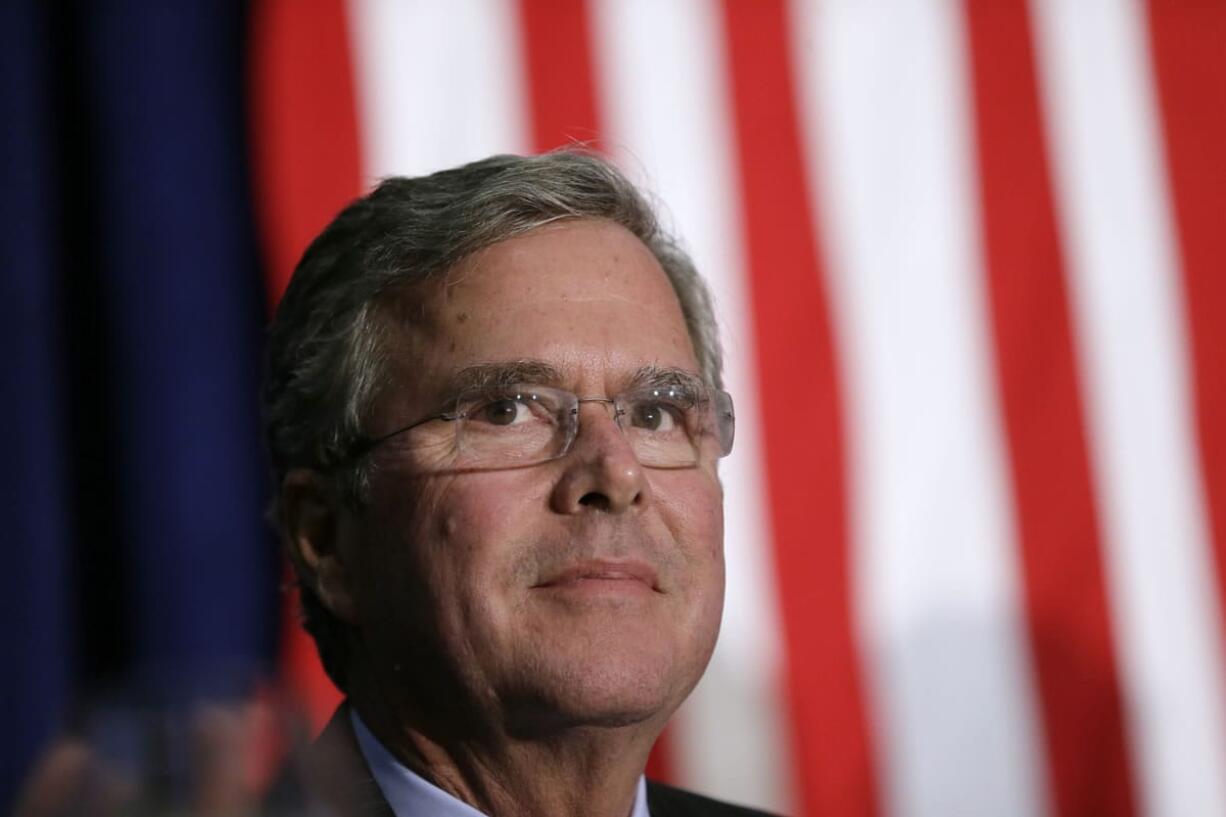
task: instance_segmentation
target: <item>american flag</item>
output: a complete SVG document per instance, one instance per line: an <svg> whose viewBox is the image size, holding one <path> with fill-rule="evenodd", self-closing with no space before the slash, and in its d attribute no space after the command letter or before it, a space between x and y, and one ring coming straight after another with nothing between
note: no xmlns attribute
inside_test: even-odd
<svg viewBox="0 0 1226 817"><path fill-rule="evenodd" d="M651 770L682 786L795 815L1017 815L1195 817L1226 814L1226 673L1222 590L1226 587L1226 3L1214 0L453 0L270 0L256 5L249 55L257 205L275 299L307 241L342 204L388 174L422 174L499 152L529 153L581 141L607 154L656 197L716 293L739 424L735 451L725 464L728 593L720 644L702 683L667 728ZM311 646L297 637L286 664L303 689L322 689Z"/></svg>

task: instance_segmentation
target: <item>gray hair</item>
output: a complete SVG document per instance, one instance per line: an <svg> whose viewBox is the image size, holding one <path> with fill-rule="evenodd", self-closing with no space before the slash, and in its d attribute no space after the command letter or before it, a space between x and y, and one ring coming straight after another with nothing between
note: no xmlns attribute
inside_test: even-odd
<svg viewBox="0 0 1226 817"><path fill-rule="evenodd" d="M262 396L265 438L278 494L287 471L304 466L329 475L344 500L356 508L367 502L370 474L367 459L350 457L364 438L364 423L385 379L389 324L384 313L390 305L413 297L414 287L440 279L447 270L476 251L559 220L584 218L605 219L625 227L655 255L676 293L704 380L720 388L722 359L711 296L687 254L661 226L646 198L608 162L585 151L568 149L534 157L498 156L421 177L386 179L367 195L348 205L307 248L280 303L269 333L266 375ZM343 690L347 658L343 625L328 612L308 585L301 583L305 625L316 641L327 673Z"/></svg>

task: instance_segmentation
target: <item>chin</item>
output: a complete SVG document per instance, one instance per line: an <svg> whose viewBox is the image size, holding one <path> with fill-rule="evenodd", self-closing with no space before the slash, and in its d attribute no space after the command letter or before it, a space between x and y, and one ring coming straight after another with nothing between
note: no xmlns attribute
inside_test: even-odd
<svg viewBox="0 0 1226 817"><path fill-rule="evenodd" d="M658 731L693 688L705 668L713 643L678 645L648 633L618 632L602 638L578 638L568 644L553 643L553 648L536 653L531 672L523 678L518 702L523 724L539 730L581 727L629 727L637 725Z"/></svg>
<svg viewBox="0 0 1226 817"><path fill-rule="evenodd" d="M640 727L655 731L660 730L680 701L662 690L634 679L614 680L588 677L574 680L566 686L544 689L539 686L523 694L507 708L509 732L524 738L534 738L580 729L608 729Z"/></svg>

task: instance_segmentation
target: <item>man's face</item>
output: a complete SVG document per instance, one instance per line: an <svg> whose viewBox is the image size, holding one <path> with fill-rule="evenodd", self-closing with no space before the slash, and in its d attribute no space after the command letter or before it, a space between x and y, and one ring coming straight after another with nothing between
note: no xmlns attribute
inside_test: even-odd
<svg viewBox="0 0 1226 817"><path fill-rule="evenodd" d="M566 457L528 467L460 473L423 473L421 458L394 438L375 450L371 503L342 524L342 545L363 642L393 687L401 680L431 697L448 697L470 709L534 728L550 723L622 724L666 717L697 682L715 644L723 598L722 496L714 459L706 456L697 466L670 470L643 468L602 403L581 403L579 433ZM547 384L587 397L611 397L626 389L647 366L699 372L676 296L658 263L643 244L622 227L600 221L569 221L494 245L464 261L396 331L390 386L378 402L369 429L377 435L445 410L458 372L474 367L533 361L557 369L561 382Z"/></svg>

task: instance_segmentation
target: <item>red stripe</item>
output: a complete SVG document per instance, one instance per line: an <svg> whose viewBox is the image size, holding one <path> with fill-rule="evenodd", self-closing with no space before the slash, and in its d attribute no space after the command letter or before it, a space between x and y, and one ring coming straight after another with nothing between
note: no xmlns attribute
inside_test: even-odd
<svg viewBox="0 0 1226 817"><path fill-rule="evenodd" d="M541 151L576 142L595 143L600 132L594 88L588 5L581 0L520 0L521 27L530 93L534 150Z"/></svg>
<svg viewBox="0 0 1226 817"><path fill-rule="evenodd" d="M654 745L645 770L645 775L652 780L668 783L678 783L676 776L674 748L670 729L666 728Z"/></svg>
<svg viewBox="0 0 1226 817"><path fill-rule="evenodd" d="M1165 137L1166 155L1182 264L1185 307L1191 350L1195 415L1201 465L1222 611L1226 616L1226 3L1191 0L1150 0L1149 9L1151 44Z"/></svg>
<svg viewBox="0 0 1226 817"><path fill-rule="evenodd" d="M1029 21L1024 0L984 3L966 0L974 92L988 287L998 373L1019 526L1025 604L1046 740L1047 767L1056 814L1068 816L1094 814L1129 815L1135 813L1132 785L1102 561L1100 527L1092 485L1081 395L1070 325L1063 250L1058 236L1036 82Z"/></svg>
<svg viewBox="0 0 1226 817"><path fill-rule="evenodd" d="M252 15L250 80L254 192L263 243L269 304L276 303L305 247L346 202L362 193L357 122L343 0L267 0L255 4ZM282 673L291 694L304 705L314 725L321 728L341 697L323 673L313 643L298 625L296 594L287 594L283 609Z"/></svg>
<svg viewBox="0 0 1226 817"><path fill-rule="evenodd" d="M784 3L779 0L727 1L723 4L739 161L739 175L760 378L765 451L777 570L788 659L787 673L797 781L804 814L836 816L875 814L878 809L873 759L860 675L860 659L852 634L847 490L839 382L815 224L805 183L807 177L790 70L790 41Z"/></svg>
<svg viewBox="0 0 1226 817"><path fill-rule="evenodd" d="M344 0L266 0L254 4L252 15L250 92L255 199L264 246L270 303L276 303L305 247L343 205L363 192L357 119L348 42L346 12Z"/></svg>

